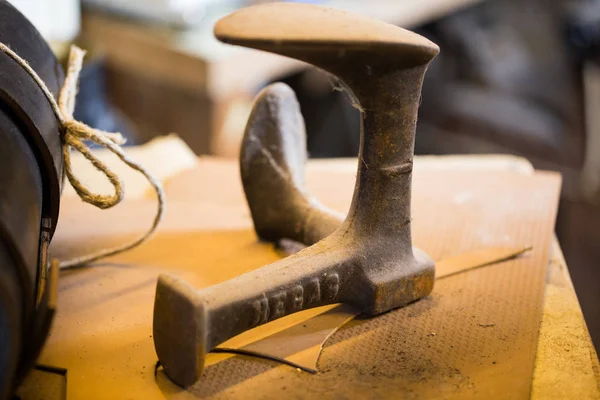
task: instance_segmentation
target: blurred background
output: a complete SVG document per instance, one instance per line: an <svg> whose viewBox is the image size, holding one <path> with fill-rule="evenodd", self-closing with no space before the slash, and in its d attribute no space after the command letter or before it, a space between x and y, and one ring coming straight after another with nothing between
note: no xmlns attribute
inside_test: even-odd
<svg viewBox="0 0 600 400"><path fill-rule="evenodd" d="M416 154L499 153L526 157L536 168L557 171L563 174L563 189L556 231L563 249L586 320L596 346L600 345L600 110L600 0L327 0L313 2L374 17L419 32L439 44L442 51L429 70L424 87L416 144ZM124 133L132 144L141 144L156 136L175 131L196 153L236 157L254 94L272 81L284 81L296 91L306 123L310 157L355 157L359 149L358 111L351 106L344 93L334 90L329 75L301 63L274 55L219 44L212 36L212 27L219 18L240 7L265 2L245 0L11 0L33 22L63 60L72 42L90 51L83 71L75 117L95 127Z"/></svg>

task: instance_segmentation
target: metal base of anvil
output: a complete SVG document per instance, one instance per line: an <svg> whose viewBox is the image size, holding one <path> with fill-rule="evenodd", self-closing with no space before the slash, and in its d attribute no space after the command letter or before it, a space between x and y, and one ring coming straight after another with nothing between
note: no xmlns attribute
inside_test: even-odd
<svg viewBox="0 0 600 400"><path fill-rule="evenodd" d="M223 288L216 294L211 286L199 291L183 280L169 275L160 276L157 284L154 314L153 334L156 351L167 373L171 376L178 376L183 384L195 382L204 366L205 355L226 339L256 326L291 313L297 305L302 309L339 302L358 307L364 315L373 316L405 305L429 294L432 290L435 276L434 262L427 254L415 247L412 252L399 249L391 249L373 256L361 251L350 252L348 246L341 244L340 237L345 234L342 229L332 236L301 252L259 269L273 272L256 282L256 286L265 286L264 297L258 301L236 300L245 298L245 287L237 284L245 275L227 281L229 296L223 296ZM363 261L380 267L369 269L368 276L364 276ZM275 295L267 295L272 292L273 287L281 288ZM227 327L236 327L239 332L229 332ZM398 258L397 251L406 255ZM247 310L228 313L228 310ZM300 270L296 264L305 266ZM302 293L302 299L298 298L298 293Z"/></svg>

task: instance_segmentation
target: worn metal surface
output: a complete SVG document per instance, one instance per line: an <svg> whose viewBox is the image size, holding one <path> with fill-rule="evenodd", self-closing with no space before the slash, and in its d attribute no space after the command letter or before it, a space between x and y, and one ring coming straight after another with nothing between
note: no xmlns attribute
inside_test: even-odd
<svg viewBox="0 0 600 400"><path fill-rule="evenodd" d="M337 76L352 94L354 103L362 108L363 128L356 185L350 211L341 226L328 237L290 257L217 285L198 291L181 279L164 275L159 277L156 292L153 328L155 348L167 374L178 384L186 386L194 383L202 372L205 354L223 341L256 326L304 309L335 303L346 303L359 308L367 315L375 315L406 304L427 294L432 290L434 279L434 263L426 254L412 247L410 224L411 175L416 122L423 77L429 63L439 51L437 46L423 37L394 26L323 7L299 4L270 4L243 9L221 20L215 27L216 36L223 41L277 53L311 63Z"/></svg>
<svg viewBox="0 0 600 400"><path fill-rule="evenodd" d="M304 166L307 158L305 128L298 101L292 89L282 83L275 83L264 89L255 100L242 142L240 156L240 169L242 182L257 234L261 239L276 242L282 239L292 239L306 245L312 245L333 233L342 223L344 216L323 206L318 200L305 191L304 184Z"/></svg>

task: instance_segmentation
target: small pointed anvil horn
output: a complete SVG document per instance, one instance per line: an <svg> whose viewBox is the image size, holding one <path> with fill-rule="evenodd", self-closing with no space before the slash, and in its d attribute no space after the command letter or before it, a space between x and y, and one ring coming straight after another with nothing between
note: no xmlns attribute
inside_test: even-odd
<svg viewBox="0 0 600 400"><path fill-rule="evenodd" d="M245 8L224 18L214 27L217 38L225 42L267 51L302 60L324 69L341 79L363 109L361 141L357 179L350 211L341 226L327 238L287 258L208 288L197 290L182 280L166 275L159 276L154 309L153 334L156 352L168 376L176 383L184 386L193 385L203 370L205 354L224 341L254 327L301 310L334 303L345 303L355 306L367 315L376 315L423 297L432 291L434 280L434 263L424 252L412 247L410 209L412 164L416 122L422 83L427 66L440 50L435 44L416 34L388 24L336 10L304 4L276 3Z"/></svg>
<svg viewBox="0 0 600 400"><path fill-rule="evenodd" d="M257 235L262 239L277 243L280 239L290 239L308 246L312 245L333 233L342 223L344 216L324 206L304 189L304 168L307 157L305 127L299 104L292 89L283 83L275 83L268 86L257 95L247 124L240 151L240 168L242 183Z"/></svg>

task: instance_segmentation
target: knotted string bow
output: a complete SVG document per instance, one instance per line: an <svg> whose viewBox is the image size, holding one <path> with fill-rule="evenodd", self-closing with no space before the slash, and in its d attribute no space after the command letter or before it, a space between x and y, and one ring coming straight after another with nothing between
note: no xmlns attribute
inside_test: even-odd
<svg viewBox="0 0 600 400"><path fill-rule="evenodd" d="M61 268L69 268L83 265L107 256L113 255L133 248L144 242L154 233L164 214L166 202L161 182L155 178L141 165L132 160L120 146L126 142L121 134L107 132L93 128L73 118L78 82L85 52L76 46L72 46L69 57L67 74L57 102L44 82L25 60L4 44L0 42L0 50L17 62L36 82L48 100L59 123L63 151L65 172L71 185L82 200L101 209L110 208L121 202L124 197L124 188L122 180L93 154L83 141L88 140L106 148L117 156L128 166L144 175L155 191L158 199L158 207L152 224L146 232L131 242L111 248L101 250L94 253L59 263ZM92 192L77 178L72 169L70 153L71 147L81 153L94 167L105 175L114 188L114 193L110 195L105 195Z"/></svg>

